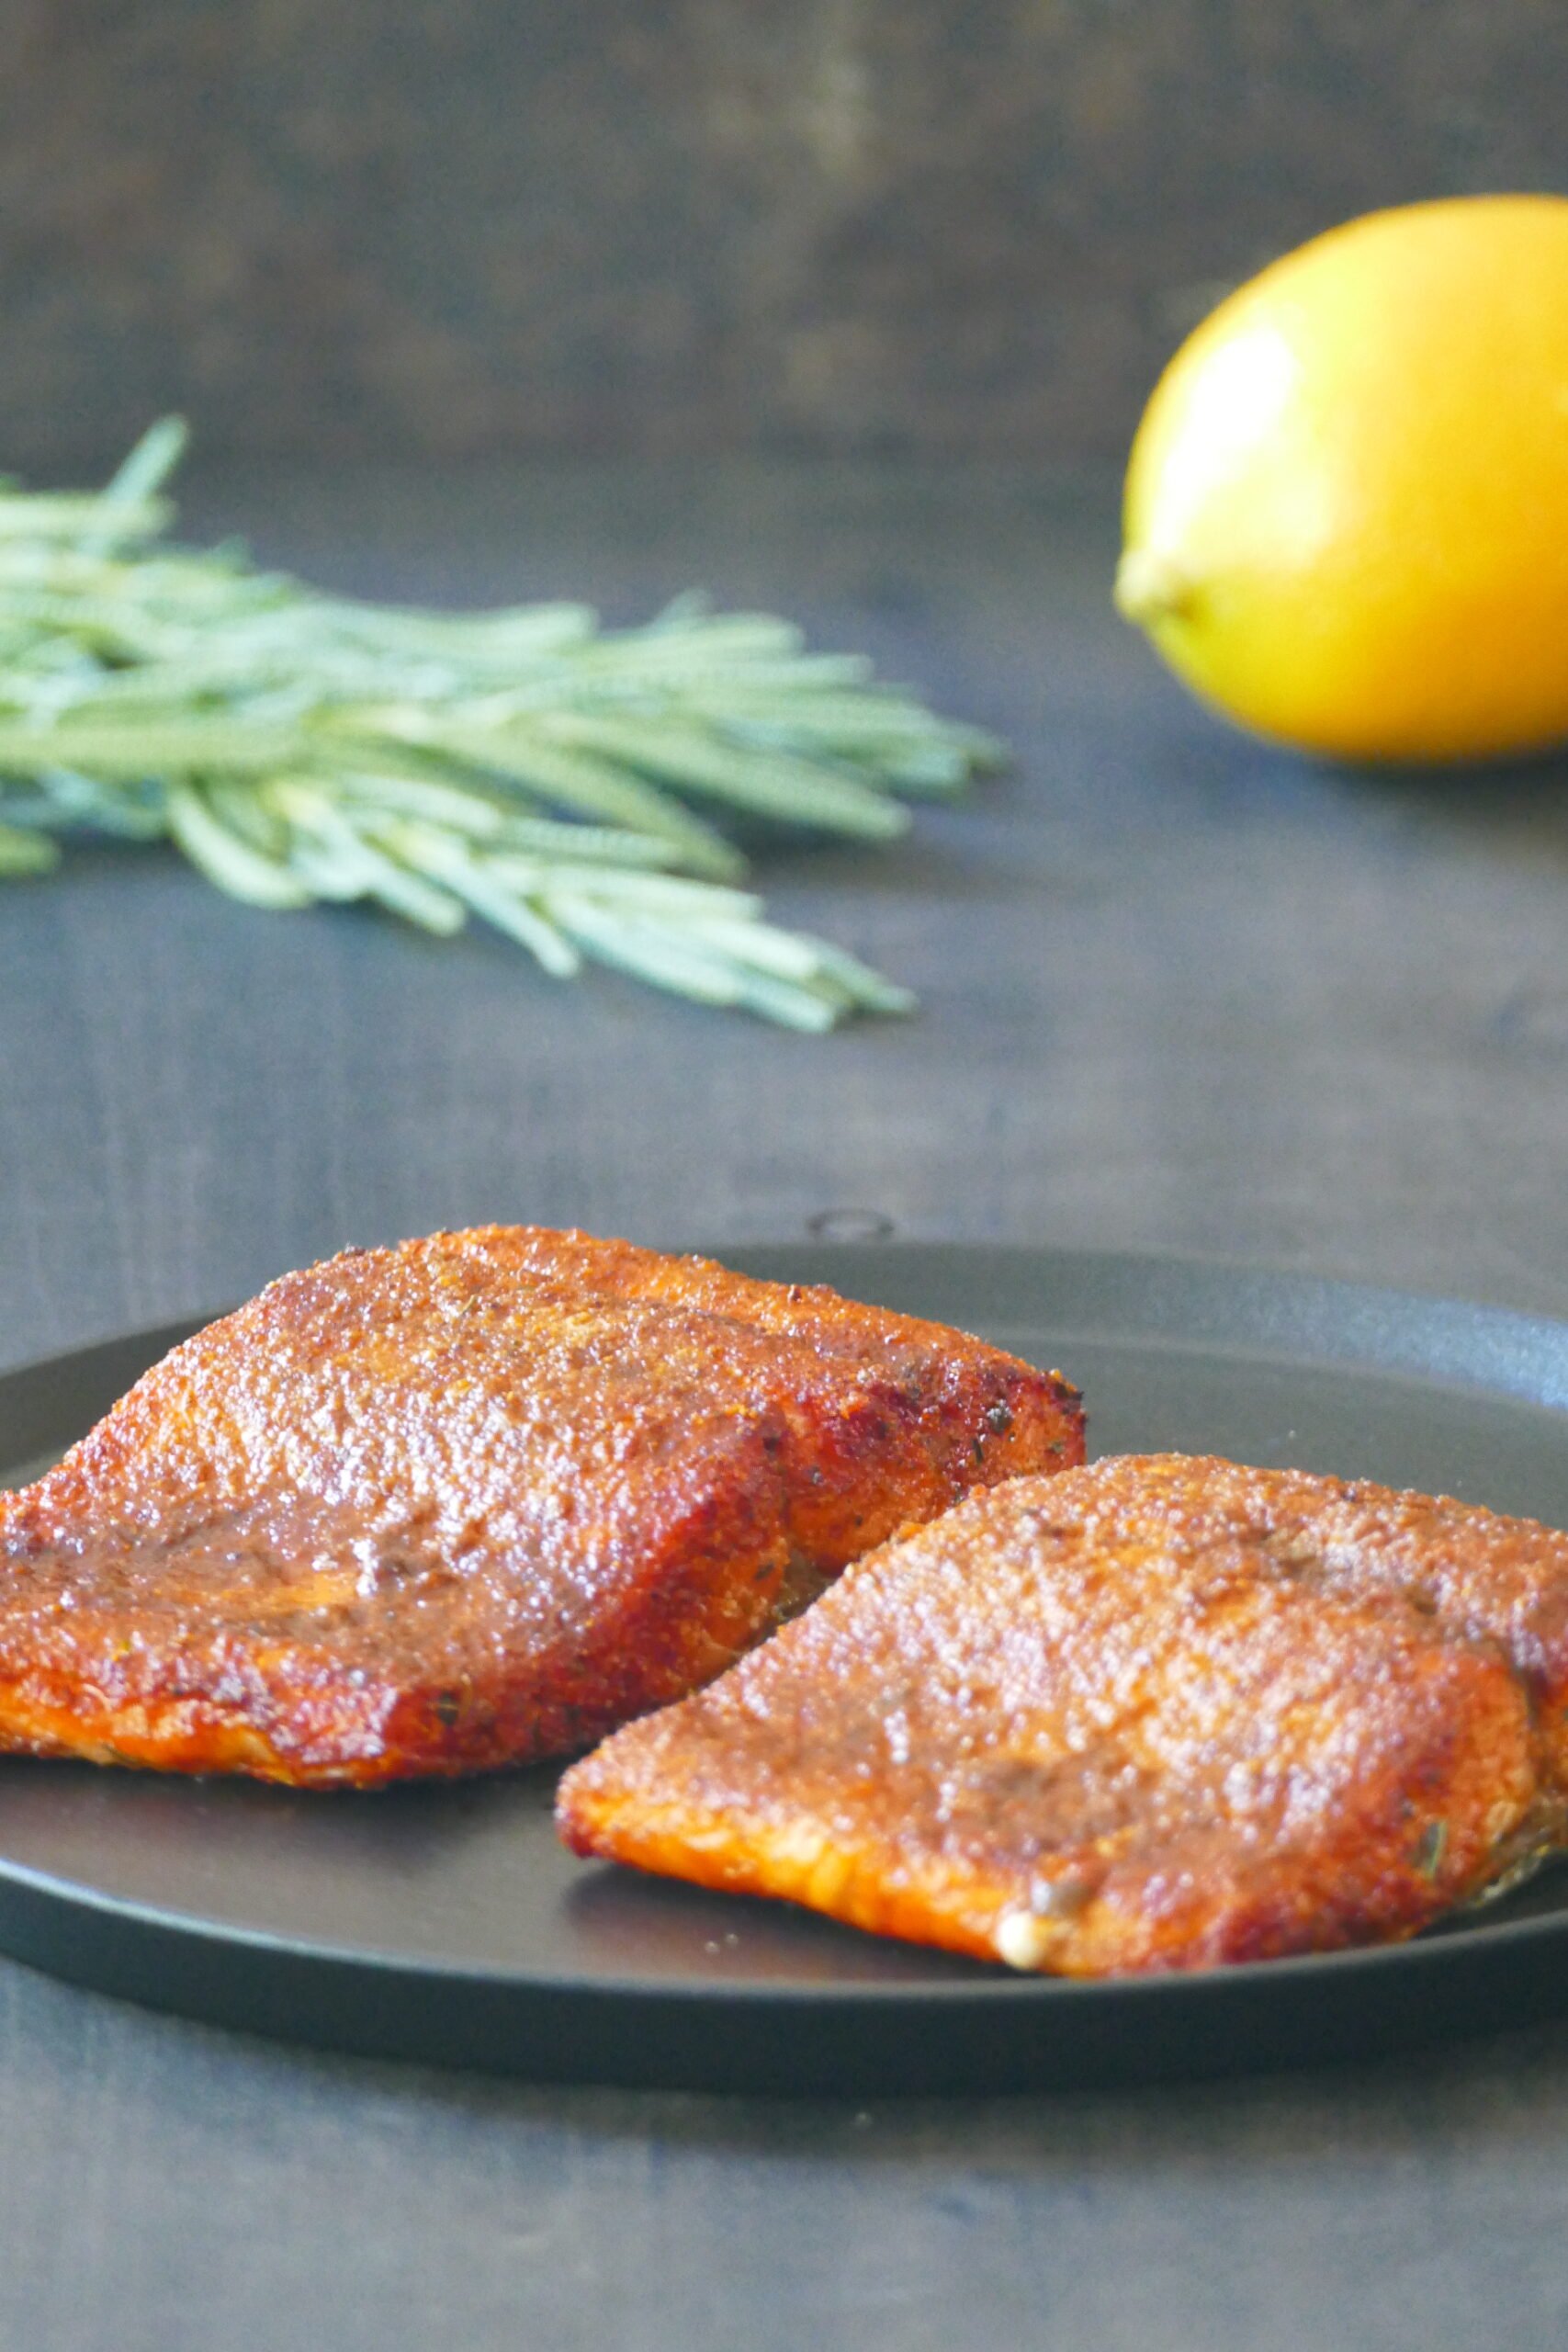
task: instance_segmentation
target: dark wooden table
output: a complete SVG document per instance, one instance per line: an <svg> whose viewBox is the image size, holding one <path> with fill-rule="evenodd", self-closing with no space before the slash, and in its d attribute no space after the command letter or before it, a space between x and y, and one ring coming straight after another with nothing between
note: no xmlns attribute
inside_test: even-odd
<svg viewBox="0 0 1568 2352"><path fill-rule="evenodd" d="M684 584L800 614L819 639L857 645L1018 743L1019 767L885 857L795 849L770 868L779 912L841 938L920 988L922 1016L813 1042L650 996L607 976L562 990L488 936L436 946L355 911L274 918L221 902L171 861L83 852L65 877L0 899L0 1362L221 1304L337 1245L490 1218L568 1222L669 1243L792 1238L826 1210L875 1211L904 1235L1197 1250L1568 1309L1568 794L1561 770L1421 785L1328 775L1232 738L1184 700L1107 611L1114 492L1022 475L716 469L407 478L232 475L195 484L192 533L243 528L265 555L346 585L435 600L586 593L629 618ZM863 2108L551 2090L300 2053L137 2012L0 1964L0 2346L4 2352L419 2351L660 2352L1079 2346L1110 2352L1371 2352L1561 2342L1568 2317L1568 2025L1368 2069L1134 2094Z"/></svg>

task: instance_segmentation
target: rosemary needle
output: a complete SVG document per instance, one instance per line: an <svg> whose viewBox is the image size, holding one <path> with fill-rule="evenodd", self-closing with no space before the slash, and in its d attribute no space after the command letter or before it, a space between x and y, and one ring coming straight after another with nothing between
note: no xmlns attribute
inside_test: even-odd
<svg viewBox="0 0 1568 2352"><path fill-rule="evenodd" d="M738 1007L802 1031L828 1030L851 1013L908 1012L914 1000L840 948L769 925L761 899L736 886L747 864L722 820L762 820L874 843L908 827L904 797L952 793L1000 755L995 741L876 681L861 658L808 653L793 626L767 616L719 615L684 596L643 628L604 632L592 608L568 603L459 615L357 603L257 569L233 546L201 552L171 543L164 484L186 447L184 424L167 418L152 427L99 493L37 493L0 480L0 877L40 874L57 862L56 836L88 831L173 842L222 891L263 909L367 899L440 936L478 917L525 948L547 975L570 979L590 958L705 1003Z"/></svg>

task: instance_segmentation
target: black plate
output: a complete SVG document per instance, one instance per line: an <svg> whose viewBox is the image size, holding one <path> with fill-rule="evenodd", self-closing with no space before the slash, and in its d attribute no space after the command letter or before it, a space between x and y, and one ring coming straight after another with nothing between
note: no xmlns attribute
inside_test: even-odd
<svg viewBox="0 0 1568 2352"><path fill-rule="evenodd" d="M1517 2023L1568 2006L1568 1870L1548 1873L1493 1910L1402 1947L1142 1981L1078 1985L1027 1977L857 1934L783 1905L731 1900L570 1860L554 1840L549 1771L369 1795L320 1795L13 1759L0 1763L0 1949L62 1976L186 2014L324 2044L570 2079L744 2089L907 2093L1142 2079L1367 2052ZM971 1328L1084 1385L1095 1452L1176 1448L1380 1478L1568 1524L1568 1325L1472 1306L1211 1265L1111 1256L882 1244L728 1251L730 1262L777 1279L829 1281L848 1294ZM11 1481L83 1431L185 1326L90 1350L0 1379L0 1459Z"/></svg>

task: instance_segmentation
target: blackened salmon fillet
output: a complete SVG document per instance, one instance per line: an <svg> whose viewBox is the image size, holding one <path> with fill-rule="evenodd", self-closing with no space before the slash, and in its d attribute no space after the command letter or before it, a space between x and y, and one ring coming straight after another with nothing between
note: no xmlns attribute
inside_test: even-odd
<svg viewBox="0 0 1568 2352"><path fill-rule="evenodd" d="M621 1731L564 1776L557 1803L561 1832L573 1849L734 1892L789 1898L858 1927L1029 1968L1082 1976L1201 1967L1411 1936L1561 1833L1566 1536L1448 1500L1205 1459L1159 1456L1117 1460L993 1487L861 1560L807 1612L700 1694Z"/></svg>
<svg viewBox="0 0 1568 2352"><path fill-rule="evenodd" d="M903 1524L931 1518L974 1484L1082 1460L1082 1409L1070 1385L961 1333L809 1288L754 1282L705 1261L538 1227L491 1227L352 1252L283 1278L152 1368L59 1465L25 1490L0 1497L0 1747L200 1772L231 1770L307 1785L463 1772L570 1750L720 1672L797 1598Z"/></svg>

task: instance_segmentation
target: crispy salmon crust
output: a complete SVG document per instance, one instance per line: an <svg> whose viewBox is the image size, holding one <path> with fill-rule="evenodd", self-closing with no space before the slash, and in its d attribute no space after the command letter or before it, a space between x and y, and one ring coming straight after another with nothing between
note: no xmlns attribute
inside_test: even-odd
<svg viewBox="0 0 1568 2352"><path fill-rule="evenodd" d="M789 1898L859 1927L1034 1969L1079 1976L1193 1968L1406 1937L1482 1888L1556 1823L1552 1753L1505 1645L1546 1647L1547 1596L1568 1574L1568 1541L1543 1529L1445 1501L1206 1460L1154 1456L1009 1482L859 1561L811 1611L697 1696L622 1731L566 1774L557 1818L571 1848L725 1890Z"/></svg>
<svg viewBox="0 0 1568 2352"><path fill-rule="evenodd" d="M0 1502L0 1748L318 1784L457 1773L569 1750L717 1674L768 1626L793 1589L824 1578L904 1523L933 1517L975 1482L1082 1460L1082 1410L1070 1385L959 1333L810 1289L753 1282L706 1262L539 1228L491 1227L345 1254L282 1280L154 1366L54 1471Z"/></svg>

